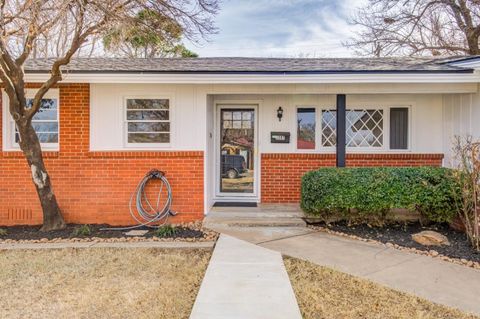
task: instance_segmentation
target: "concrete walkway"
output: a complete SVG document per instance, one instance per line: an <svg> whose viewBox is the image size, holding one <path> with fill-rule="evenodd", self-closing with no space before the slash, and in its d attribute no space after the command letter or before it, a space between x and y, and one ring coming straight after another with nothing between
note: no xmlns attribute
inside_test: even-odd
<svg viewBox="0 0 480 319"><path fill-rule="evenodd" d="M450 306L468 312L480 314L480 271L430 257L402 251L373 243L368 243L297 227L275 228L249 227L251 228L237 228L223 229L222 231L236 237L251 241L259 245L279 252L283 254L307 260L317 264L327 266L356 276L365 278L389 287L425 298L434 302Z"/></svg>
<svg viewBox="0 0 480 319"><path fill-rule="evenodd" d="M301 319L301 314L280 253L251 244L222 234L217 243L191 314L190 319L244 318L255 319L273 318L280 319Z"/></svg>

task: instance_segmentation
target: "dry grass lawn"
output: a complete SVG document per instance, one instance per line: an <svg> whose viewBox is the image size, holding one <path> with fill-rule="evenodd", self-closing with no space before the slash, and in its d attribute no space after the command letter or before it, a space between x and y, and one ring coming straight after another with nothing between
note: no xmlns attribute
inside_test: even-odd
<svg viewBox="0 0 480 319"><path fill-rule="evenodd" d="M210 250L106 249L86 249L0 251L0 318L188 318L211 254Z"/></svg>
<svg viewBox="0 0 480 319"><path fill-rule="evenodd" d="M435 318L448 319L454 319L478 318L447 307L431 303L423 299L387 288L372 282L297 259L286 257L285 264L304 318L309 319L331 319L335 318L350 319L364 318L373 319L406 318L431 319Z"/></svg>

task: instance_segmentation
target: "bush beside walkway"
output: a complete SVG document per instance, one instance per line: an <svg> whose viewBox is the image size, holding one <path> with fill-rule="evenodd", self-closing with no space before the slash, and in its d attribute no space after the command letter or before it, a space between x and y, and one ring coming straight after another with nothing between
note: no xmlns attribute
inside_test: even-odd
<svg viewBox="0 0 480 319"><path fill-rule="evenodd" d="M391 209L404 209L420 212L423 218L433 222L450 222L457 214L456 200L459 196L459 187L452 175L452 171L446 168L424 167L405 168L393 167L370 167L368 168L323 168L306 173L302 178L301 205L302 209L310 216L318 217L328 222L334 220L341 219L367 221L375 220L382 223L388 220Z"/></svg>

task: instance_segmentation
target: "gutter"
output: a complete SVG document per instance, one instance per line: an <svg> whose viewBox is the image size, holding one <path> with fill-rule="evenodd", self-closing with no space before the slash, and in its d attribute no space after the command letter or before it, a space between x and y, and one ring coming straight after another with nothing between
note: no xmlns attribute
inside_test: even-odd
<svg viewBox="0 0 480 319"><path fill-rule="evenodd" d="M404 72L329 72L307 72L296 73L290 72L253 72L224 72L220 73L216 72L201 73L169 72L92 72L88 73L82 72L64 72L64 78L63 83L143 83L188 84L271 84L281 83L288 84L353 83L470 83L480 83L480 73L469 69L445 72ZM26 82L44 82L49 76L49 72L25 72Z"/></svg>
<svg viewBox="0 0 480 319"><path fill-rule="evenodd" d="M464 73L474 73L474 68L451 68L453 69L435 70L353 70L316 70L308 71L276 71L260 70L252 71L232 71L228 70L222 71L202 70L194 71L172 70L90 70L63 70L64 74L139 74L186 74L190 75L197 74L227 74L250 75L285 75L334 74L441 74ZM51 70L25 70L25 74L49 74Z"/></svg>

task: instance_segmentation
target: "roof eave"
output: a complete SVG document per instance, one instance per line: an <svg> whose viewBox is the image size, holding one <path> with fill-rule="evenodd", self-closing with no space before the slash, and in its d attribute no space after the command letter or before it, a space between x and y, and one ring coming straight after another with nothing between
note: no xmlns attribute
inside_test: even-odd
<svg viewBox="0 0 480 319"><path fill-rule="evenodd" d="M191 73L179 72L175 73L141 72L103 72L97 73L64 72L62 83L159 83L182 84L241 84L245 83L260 84L265 83L269 84L282 83L288 84L313 83L480 83L480 73L466 70L467 72L399 72L352 72L316 73L312 72L306 73L287 72L277 73L262 73L258 72L252 73L218 73L214 72L204 73ZM48 72L38 73L26 72L26 82L44 82L49 76Z"/></svg>
<svg viewBox="0 0 480 319"><path fill-rule="evenodd" d="M301 71L270 71L266 70L246 71L232 71L228 70L222 71L202 70L194 71L172 70L165 71L153 70L64 70L64 74L139 74L137 75L146 74L223 74L254 75L291 75L330 74L440 74L463 73L474 73L474 68L456 68L454 69L424 70L353 70L323 70ZM50 70L25 70L25 73L32 74L46 74L50 73Z"/></svg>

